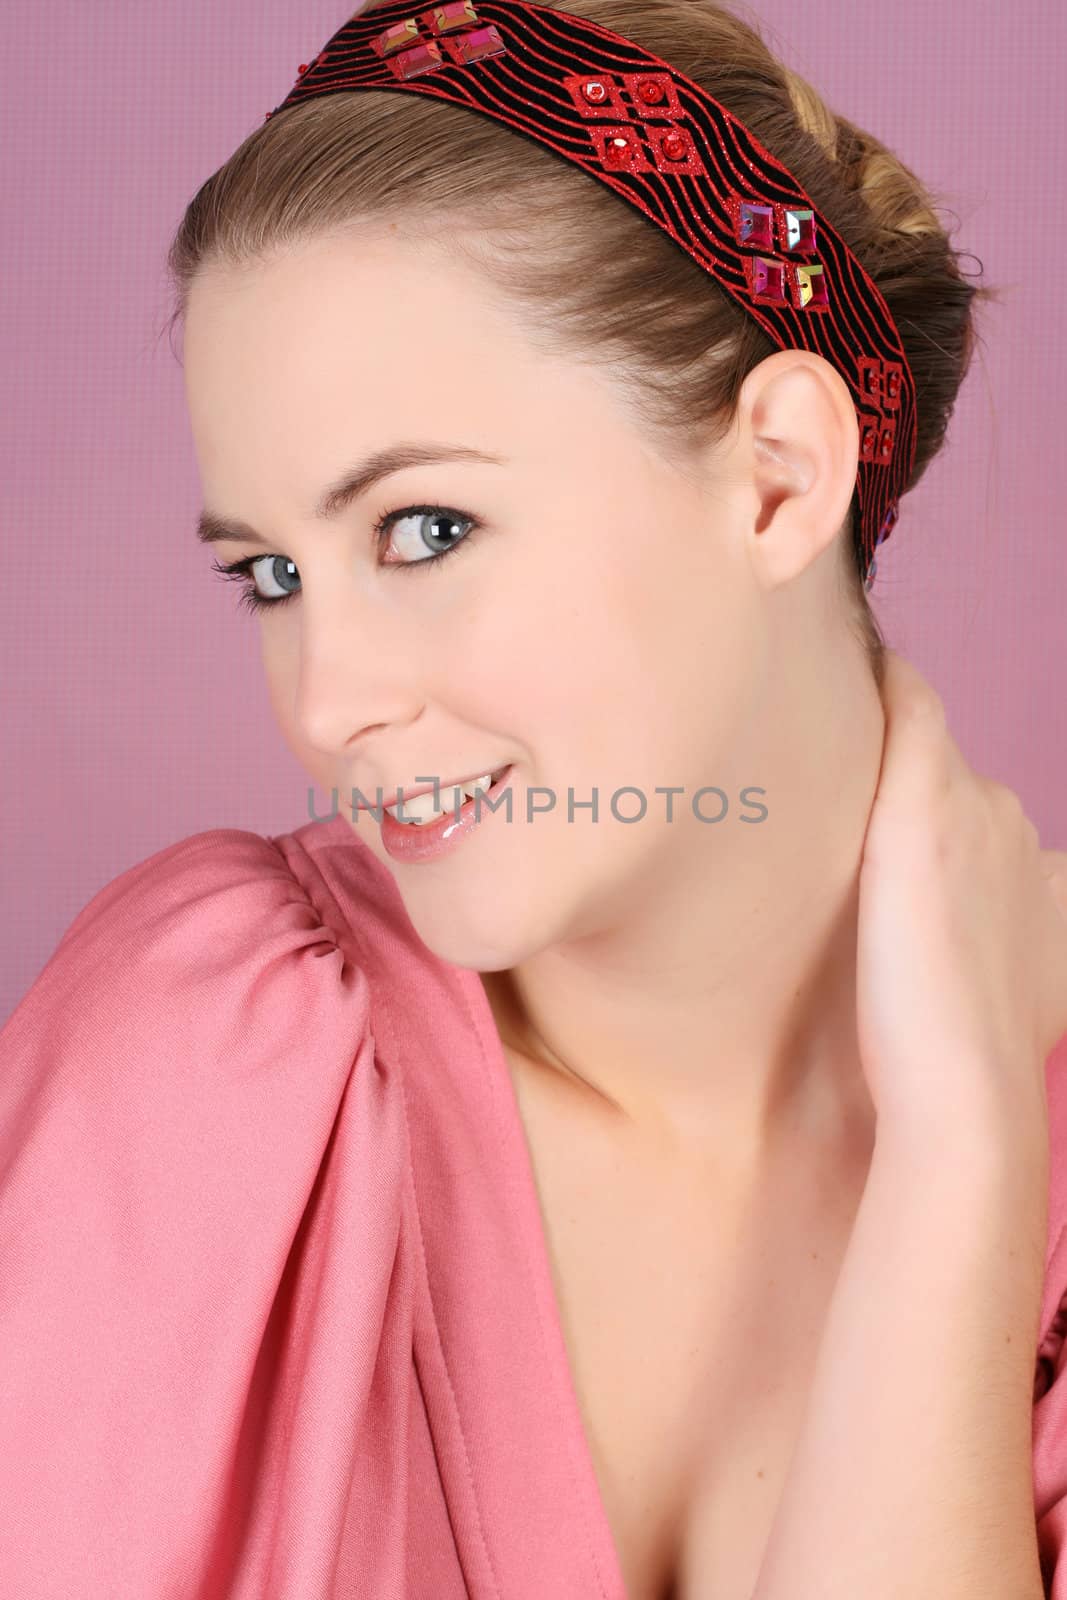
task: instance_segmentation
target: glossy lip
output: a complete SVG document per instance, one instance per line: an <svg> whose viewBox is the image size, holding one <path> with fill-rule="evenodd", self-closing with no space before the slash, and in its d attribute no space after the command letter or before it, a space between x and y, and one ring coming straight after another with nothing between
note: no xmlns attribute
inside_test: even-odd
<svg viewBox="0 0 1067 1600"><path fill-rule="evenodd" d="M425 824L403 823L396 819L385 809L382 813L380 826L383 848L392 859L409 866L439 860L459 848L467 835L488 824L481 814L480 798L466 800L458 813L446 811L435 820ZM489 793L498 797L508 791L514 780L515 764L511 762Z"/></svg>
<svg viewBox="0 0 1067 1600"><path fill-rule="evenodd" d="M404 803L420 795L434 792L434 785L430 783L419 787L391 790L382 785L382 794L395 793L399 798L386 802L383 798L382 806L392 806ZM486 768L482 768L470 776L437 784L440 791L462 786L486 775ZM490 778L496 773L506 771L508 763L503 767L495 767L489 770ZM376 809L375 805L361 805L351 809L357 810L371 810ZM353 784L352 789L359 786Z"/></svg>

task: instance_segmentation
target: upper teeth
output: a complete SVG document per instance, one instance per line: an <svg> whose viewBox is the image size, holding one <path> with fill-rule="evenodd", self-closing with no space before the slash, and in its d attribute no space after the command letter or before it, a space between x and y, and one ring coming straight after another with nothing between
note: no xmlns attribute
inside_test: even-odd
<svg viewBox="0 0 1067 1600"><path fill-rule="evenodd" d="M488 774L461 785L438 787L440 804L436 804L433 790L402 801L404 815L398 817L399 803L384 807L390 816L401 823L424 824L462 806L464 799L473 799L477 794L487 792L493 784L494 774Z"/></svg>

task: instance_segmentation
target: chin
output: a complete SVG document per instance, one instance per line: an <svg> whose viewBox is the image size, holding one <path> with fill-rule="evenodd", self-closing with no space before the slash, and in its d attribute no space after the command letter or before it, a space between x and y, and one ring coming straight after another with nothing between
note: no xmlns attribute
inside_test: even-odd
<svg viewBox="0 0 1067 1600"><path fill-rule="evenodd" d="M457 966L481 972L507 971L552 942L552 934L540 939L534 926L529 898L520 895L516 901L489 891L467 894L453 890L446 896L435 897L428 885L425 893L413 894L398 883L411 924L425 946L436 956Z"/></svg>
<svg viewBox="0 0 1067 1600"><path fill-rule="evenodd" d="M478 898L477 903L471 903L466 896L450 894L438 900L432 893L415 895L403 894L405 906L413 926L425 945L436 955L457 965L481 971L500 970L512 965L516 930L514 913L498 900Z"/></svg>

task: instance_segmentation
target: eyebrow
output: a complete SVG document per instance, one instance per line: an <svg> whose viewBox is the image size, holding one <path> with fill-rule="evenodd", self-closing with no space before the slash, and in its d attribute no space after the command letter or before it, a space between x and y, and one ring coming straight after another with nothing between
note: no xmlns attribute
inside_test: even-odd
<svg viewBox="0 0 1067 1600"><path fill-rule="evenodd" d="M319 520L331 521L385 478L407 468L440 462L461 461L505 465L506 459L468 446L415 442L408 442L382 448L352 467L323 491L314 513ZM200 514L196 531L199 542L210 543L233 539L268 546L268 541L245 521L214 512L205 507Z"/></svg>

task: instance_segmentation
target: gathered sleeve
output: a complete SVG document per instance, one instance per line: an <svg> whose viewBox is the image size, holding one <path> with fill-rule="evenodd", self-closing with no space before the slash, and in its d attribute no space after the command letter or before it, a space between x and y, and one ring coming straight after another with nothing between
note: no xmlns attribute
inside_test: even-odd
<svg viewBox="0 0 1067 1600"><path fill-rule="evenodd" d="M231 1560L224 1517L277 1307L305 1212L318 1200L322 1164L361 1063L372 1066L368 985L274 842L255 833L216 828L174 843L110 882L80 911L0 1032L0 1594L13 1600L173 1600L209 1592L197 1582L205 1560Z"/></svg>
<svg viewBox="0 0 1067 1600"><path fill-rule="evenodd" d="M1032 1427L1035 1512L1045 1600L1067 1600L1067 1114L1067 1034L1049 1056L1046 1066L1050 1167L1049 1251L1046 1264L1040 1335L1034 1379Z"/></svg>

